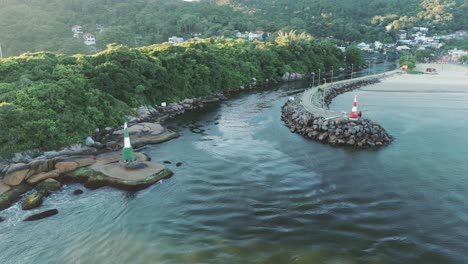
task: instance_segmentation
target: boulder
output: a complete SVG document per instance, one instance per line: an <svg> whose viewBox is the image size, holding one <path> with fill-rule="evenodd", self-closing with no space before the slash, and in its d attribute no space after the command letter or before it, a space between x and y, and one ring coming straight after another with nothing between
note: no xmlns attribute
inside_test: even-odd
<svg viewBox="0 0 468 264"><path fill-rule="evenodd" d="M85 140L85 145L88 146L92 146L96 143L95 142L91 137L87 137Z"/></svg>
<svg viewBox="0 0 468 264"><path fill-rule="evenodd" d="M58 169L60 174L61 174L72 171L78 168L78 163L74 161L62 161L64 162L59 162L55 164L55 169Z"/></svg>
<svg viewBox="0 0 468 264"><path fill-rule="evenodd" d="M83 190L79 189L75 189L77 190L74 190L72 194L75 195L79 195L83 194Z"/></svg>
<svg viewBox="0 0 468 264"><path fill-rule="evenodd" d="M11 186L16 186L20 184L26 177L29 171L29 166L23 163L17 163L19 164L14 164L10 166L5 176L4 177L3 182Z"/></svg>
<svg viewBox="0 0 468 264"><path fill-rule="evenodd" d="M36 187L36 188L38 191L40 193L45 196L47 196L52 192L56 192L61 190L61 186L60 182L59 182L54 179L49 178L44 181L39 183Z"/></svg>
<svg viewBox="0 0 468 264"><path fill-rule="evenodd" d="M31 188L28 184L24 183L21 184L13 187L7 191L2 194L0 194L0 210L6 209L21 198L23 194L30 190Z"/></svg>
<svg viewBox="0 0 468 264"><path fill-rule="evenodd" d="M46 179L59 177L60 173L58 169L56 169L49 172L41 173L34 175L27 179L27 182L30 184L35 184Z"/></svg>
<svg viewBox="0 0 468 264"><path fill-rule="evenodd" d="M32 215L26 218L24 221L33 221L42 219L48 217L58 214L58 210L56 209L52 209L50 210L44 211L40 213Z"/></svg>
<svg viewBox="0 0 468 264"><path fill-rule="evenodd" d="M45 159L41 160L34 160L28 164L30 169L29 170L28 174L26 175L26 179L33 175L40 173L49 171L49 160Z"/></svg>
<svg viewBox="0 0 468 264"><path fill-rule="evenodd" d="M35 192L31 194L23 201L22 205L22 209L25 210L29 210L34 209L41 206L43 202L43 196L42 194L38 192Z"/></svg>
<svg viewBox="0 0 468 264"><path fill-rule="evenodd" d="M61 154L59 152L55 151L47 151L49 152L44 152L44 156L48 159L54 158L60 156Z"/></svg>
<svg viewBox="0 0 468 264"><path fill-rule="evenodd" d="M120 148L117 142L115 141L110 141L106 143L106 148L112 150L118 150L116 149Z"/></svg>
<svg viewBox="0 0 468 264"><path fill-rule="evenodd" d="M0 179L0 195L1 195L6 192L10 190L11 188L10 186L6 184Z"/></svg>

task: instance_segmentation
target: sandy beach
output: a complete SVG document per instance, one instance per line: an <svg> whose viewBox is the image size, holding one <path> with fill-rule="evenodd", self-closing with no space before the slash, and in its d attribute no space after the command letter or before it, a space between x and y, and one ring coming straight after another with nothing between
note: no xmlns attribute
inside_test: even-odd
<svg viewBox="0 0 468 264"><path fill-rule="evenodd" d="M374 91L378 87L379 91L426 92L468 92L468 67L458 66L460 65L444 64L418 64L416 69L425 72L426 68L434 68L437 70L437 74L425 74L421 75L413 74L397 74L390 78L386 79L379 84L361 88L361 90L368 91ZM412 89L408 91L408 84L411 84Z"/></svg>

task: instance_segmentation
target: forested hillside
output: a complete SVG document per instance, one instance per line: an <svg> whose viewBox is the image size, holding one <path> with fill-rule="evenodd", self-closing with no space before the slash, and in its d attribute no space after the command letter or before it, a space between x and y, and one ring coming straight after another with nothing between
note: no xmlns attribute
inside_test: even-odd
<svg viewBox="0 0 468 264"><path fill-rule="evenodd" d="M387 32L384 27L391 23L395 29L410 27L414 25L430 27L433 32L441 32L468 28L468 5L465 0L284 0L202 0L198 2L185 2L181 0L38 0L30 1L4 0L0 9L0 42L4 56L12 56L28 51L50 51L68 54L83 53L92 53L105 49L106 45L112 43L124 44L133 47L165 42L168 37L175 35L190 38L193 33L200 33L202 37L224 36L229 37L238 32L261 30L269 32L296 30L308 32L316 37L330 37L339 41L391 41L395 38L394 31ZM82 39L75 39L71 30L73 25L82 25L85 32L96 34L97 46L90 48L85 46Z"/></svg>
<svg viewBox="0 0 468 264"><path fill-rule="evenodd" d="M80 142L96 128L120 125L124 120L126 115L132 114L132 107L158 104L163 101L174 102L179 100L213 94L222 90L249 84L253 78L260 82L270 79L278 79L285 71L305 73L320 70L324 72L334 68L347 67L344 63L344 54L330 42L317 40L306 34L296 34L292 32L280 34L273 42L264 44L257 42L252 43L245 40L219 39L208 39L175 45L165 44L154 45L141 48L129 48L125 46L111 45L105 51L92 55L67 56L43 52L25 54L0 60L0 123L4 125L0 131L0 155L10 155L16 152L31 149L55 149L71 143ZM352 56L348 56L347 64L359 65L359 61L351 61Z"/></svg>

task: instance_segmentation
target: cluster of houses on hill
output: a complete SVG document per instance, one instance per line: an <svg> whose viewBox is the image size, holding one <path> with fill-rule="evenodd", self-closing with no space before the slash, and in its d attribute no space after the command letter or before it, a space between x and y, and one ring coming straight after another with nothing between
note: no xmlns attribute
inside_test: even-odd
<svg viewBox="0 0 468 264"><path fill-rule="evenodd" d="M76 25L72 27L73 37L78 39L82 38L85 45L90 46L95 45L96 43L96 37L94 34L88 33L83 33L83 27L79 25Z"/></svg>
<svg viewBox="0 0 468 264"><path fill-rule="evenodd" d="M411 31L403 30L399 30L397 33L398 39L396 43L383 43L376 41L373 43L368 43L362 42L356 45L358 48L366 52L373 52L384 51L390 49L394 49L399 52L404 52L413 49L423 50L427 48L434 49L439 49L444 45L441 40L455 39L468 38L468 32L465 30L460 30L451 34L438 36L439 35L429 36L429 29L425 27L413 27ZM449 56L451 61L458 61L459 58L466 55L467 51L455 50L449 51ZM338 48L344 48L343 46Z"/></svg>
<svg viewBox="0 0 468 264"><path fill-rule="evenodd" d="M264 41L265 36L266 37L270 37L272 33L262 31L260 30L256 30L258 31L246 32L235 32L237 33L229 37L239 39L246 39L252 42L253 41L257 40L261 42ZM183 39L185 38L175 36L171 36L173 37L168 38L168 43L173 44L181 43L187 40ZM189 40L195 40L200 38L201 37L201 33L192 33L192 38L188 39ZM217 38L220 36L216 36L213 38Z"/></svg>

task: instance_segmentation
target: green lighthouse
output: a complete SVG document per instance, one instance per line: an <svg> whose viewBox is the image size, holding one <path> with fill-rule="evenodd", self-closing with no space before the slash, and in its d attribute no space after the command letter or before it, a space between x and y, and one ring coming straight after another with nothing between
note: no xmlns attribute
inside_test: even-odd
<svg viewBox="0 0 468 264"><path fill-rule="evenodd" d="M127 124L125 121L124 128L124 146L122 150L122 163L124 164L131 165L135 163L136 161L136 157L130 142L130 139Z"/></svg>

